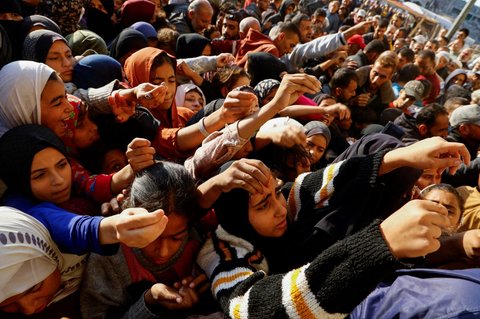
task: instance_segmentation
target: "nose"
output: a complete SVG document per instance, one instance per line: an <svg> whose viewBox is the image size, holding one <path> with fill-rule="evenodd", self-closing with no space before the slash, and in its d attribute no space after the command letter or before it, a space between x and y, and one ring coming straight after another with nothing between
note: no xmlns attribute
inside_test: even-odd
<svg viewBox="0 0 480 319"><path fill-rule="evenodd" d="M65 180L63 176L55 170L52 173L52 185L59 185L63 184Z"/></svg>
<svg viewBox="0 0 480 319"><path fill-rule="evenodd" d="M166 258L170 257L169 246L166 240L160 240L158 244L159 245L158 249L158 253L160 258Z"/></svg>
<svg viewBox="0 0 480 319"><path fill-rule="evenodd" d="M73 65L71 59L67 58L68 57L63 57L62 60L62 66L67 67L71 67Z"/></svg>

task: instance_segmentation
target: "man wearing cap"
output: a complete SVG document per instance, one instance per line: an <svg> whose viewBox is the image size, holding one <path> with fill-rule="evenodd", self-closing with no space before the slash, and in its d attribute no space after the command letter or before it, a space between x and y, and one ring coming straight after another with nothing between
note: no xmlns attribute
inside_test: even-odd
<svg viewBox="0 0 480 319"><path fill-rule="evenodd" d="M404 87L400 90L398 98L389 104L389 108L396 108L401 109L404 113L411 114L409 110L410 106L416 101L421 103L424 94L425 88L423 84L419 81L414 80L406 83Z"/></svg>
<svg viewBox="0 0 480 319"><path fill-rule="evenodd" d="M480 146L480 105L475 104L458 107L455 111L452 112L449 120L450 122L451 130L447 138L448 141L460 142L464 144L470 153L472 159L478 158L477 157L478 150Z"/></svg>
<svg viewBox="0 0 480 319"><path fill-rule="evenodd" d="M410 44L409 48L413 50L415 54L417 54L421 51L424 50L425 42L426 44L427 40L423 35L418 35L414 37L413 37L410 43Z"/></svg>
<svg viewBox="0 0 480 319"><path fill-rule="evenodd" d="M364 21L365 21L366 15L367 15L365 10L361 9L360 9L353 15L353 19L352 17L347 18L344 22L344 25L348 25L352 26Z"/></svg>
<svg viewBox="0 0 480 319"><path fill-rule="evenodd" d="M442 106L436 103L434 103L424 107L418 112L416 117L404 113L395 119L394 123L401 128L405 133L402 140L406 145L411 144L423 139L438 136L445 138L448 134L449 122L447 110ZM412 82L417 82L422 83L418 81L409 81Z"/></svg>
<svg viewBox="0 0 480 319"><path fill-rule="evenodd" d="M347 40L348 50L348 55L354 55L358 53L359 51L364 49L366 45L362 36L358 34L356 34Z"/></svg>
<svg viewBox="0 0 480 319"><path fill-rule="evenodd" d="M449 53L444 51L443 51L436 53L436 64L435 68L438 75L444 80L448 77L449 73L448 66L451 60L451 57Z"/></svg>

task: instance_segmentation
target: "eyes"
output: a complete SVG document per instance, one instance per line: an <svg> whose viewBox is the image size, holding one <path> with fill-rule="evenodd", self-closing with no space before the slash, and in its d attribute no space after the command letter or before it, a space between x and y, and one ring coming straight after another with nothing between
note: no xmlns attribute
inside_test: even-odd
<svg viewBox="0 0 480 319"><path fill-rule="evenodd" d="M34 180L39 180L48 175L47 174L48 169L43 169L41 170L36 171L31 175L31 179ZM56 169L61 170L65 169L67 167L68 163L67 159L65 158L61 160L55 165L55 167Z"/></svg>

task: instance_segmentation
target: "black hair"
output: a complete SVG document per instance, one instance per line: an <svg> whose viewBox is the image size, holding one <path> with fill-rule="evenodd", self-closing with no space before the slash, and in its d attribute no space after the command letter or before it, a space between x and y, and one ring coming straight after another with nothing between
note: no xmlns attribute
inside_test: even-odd
<svg viewBox="0 0 480 319"><path fill-rule="evenodd" d="M389 24L389 21L386 19L381 19L378 24L378 27L381 28L387 28Z"/></svg>
<svg viewBox="0 0 480 319"><path fill-rule="evenodd" d="M414 61L415 56L415 52L411 49L407 47L404 47L399 50L398 54L406 58L406 59L409 63L413 63Z"/></svg>
<svg viewBox="0 0 480 319"><path fill-rule="evenodd" d="M412 80L415 80L420 74L420 70L418 66L412 63L406 63L397 73L397 81L400 82L406 83Z"/></svg>
<svg viewBox="0 0 480 319"><path fill-rule="evenodd" d="M375 39L371 41L365 46L364 51L366 53L376 53L380 54L386 50L385 46L382 40L376 39Z"/></svg>
<svg viewBox="0 0 480 319"><path fill-rule="evenodd" d="M283 32L286 34L291 34L289 35L295 34L297 35L299 39L301 39L301 35L299 30L297 26L294 23L290 22L279 22L276 26L278 29L278 34L282 32Z"/></svg>
<svg viewBox="0 0 480 319"><path fill-rule="evenodd" d="M322 17L326 17L327 16L327 12L323 9L321 8L319 8L315 10L313 14L314 17L318 16Z"/></svg>
<svg viewBox="0 0 480 319"><path fill-rule="evenodd" d="M422 189L421 196L423 197L429 193L434 190L438 190L445 191L452 194L456 199L459 205L460 210L461 212L460 216L464 215L463 214L464 209L465 201L457 190L457 189L450 185L450 184L441 183L439 184L434 184L427 187L423 190Z"/></svg>
<svg viewBox="0 0 480 319"><path fill-rule="evenodd" d="M434 52L430 50L422 50L419 52L418 53L417 57L429 59L434 63L436 58L435 52Z"/></svg>
<svg viewBox="0 0 480 319"><path fill-rule="evenodd" d="M449 99L453 97L461 97L471 100L471 92L467 89L462 86L457 84L452 84L454 85L449 86L445 94L445 100Z"/></svg>
<svg viewBox="0 0 480 319"><path fill-rule="evenodd" d="M347 88L351 82L352 80L357 82L359 81L358 76L354 70L347 68L339 68L333 75L330 81L330 85L332 92L336 88Z"/></svg>
<svg viewBox="0 0 480 319"><path fill-rule="evenodd" d="M197 203L195 180L188 172L184 166L175 163L167 162L158 162L153 165L139 172L135 178L132 184L129 196L124 205L124 208L137 207L142 207L149 211L154 211L158 209L162 209L166 215L175 214L187 217L190 221L198 210Z"/></svg>
<svg viewBox="0 0 480 319"><path fill-rule="evenodd" d="M470 33L469 29L465 28L462 28L457 31L459 32L461 32L466 33L464 34L468 37Z"/></svg>
<svg viewBox="0 0 480 319"><path fill-rule="evenodd" d="M437 103L432 103L425 106L417 113L416 120L417 125L424 124L428 127L430 127L434 124L436 120L439 115L444 115L448 116L448 113L446 109L441 105Z"/></svg>
<svg viewBox="0 0 480 319"><path fill-rule="evenodd" d="M453 110L460 106L464 105L468 105L470 104L470 100L462 97L450 97L452 98L447 99L444 104L445 109L449 112L453 112Z"/></svg>
<svg viewBox="0 0 480 319"><path fill-rule="evenodd" d="M308 15L301 13L297 13L291 20L291 22L295 24L298 28L301 22L306 20L310 21L310 17Z"/></svg>

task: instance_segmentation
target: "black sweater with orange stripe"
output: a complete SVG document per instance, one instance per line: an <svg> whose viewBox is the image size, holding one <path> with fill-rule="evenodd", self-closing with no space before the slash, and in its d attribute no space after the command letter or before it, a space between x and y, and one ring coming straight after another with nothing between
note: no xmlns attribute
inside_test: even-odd
<svg viewBox="0 0 480 319"><path fill-rule="evenodd" d="M213 293L220 303L224 312L232 318L343 318L374 289L381 280L400 267L401 263L394 258L383 238L379 227L380 221L378 220L365 229L330 247L308 264L283 274L267 276L268 268L265 260L253 245L228 233L220 227L207 242L199 255L198 261L211 280Z"/></svg>

